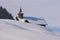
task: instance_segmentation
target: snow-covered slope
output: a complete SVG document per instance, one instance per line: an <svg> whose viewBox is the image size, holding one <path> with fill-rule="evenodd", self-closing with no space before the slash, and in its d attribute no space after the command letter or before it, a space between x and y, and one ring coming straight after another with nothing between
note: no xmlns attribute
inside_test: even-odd
<svg viewBox="0 0 60 40"><path fill-rule="evenodd" d="M29 23L24 23L14 20L10 20L6 19L8 20L4 19L0 19L0 40L60 40L60 34L59 36L60 33L59 33L47 28L46 26L45 28L43 27L35 24Z"/></svg>

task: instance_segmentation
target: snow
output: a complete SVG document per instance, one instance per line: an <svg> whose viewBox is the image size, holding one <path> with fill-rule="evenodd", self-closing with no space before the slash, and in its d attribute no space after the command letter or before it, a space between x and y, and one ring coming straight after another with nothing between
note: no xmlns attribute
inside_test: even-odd
<svg viewBox="0 0 60 40"><path fill-rule="evenodd" d="M60 40L60 14L59 16L60 12L60 0L26 0L28 1L24 0L0 0L0 6L2 6L7 9L10 13L12 13L14 17L16 16L19 11L19 10L22 5L23 13L24 11L24 16L28 16L24 18L27 18L29 21L34 22L32 23L23 23L15 20L11 20L5 19L7 20L3 19L0 19L0 40ZM40 23L39 19L40 20L39 18L41 17L45 18L49 26L45 27L40 26L35 24L34 23ZM46 24L45 20L44 22L41 23L44 23L45 22ZM29 19L33 18L32 19L32 20ZM36 19L36 17L37 17L37 18ZM37 21L39 22L36 22Z"/></svg>
<svg viewBox="0 0 60 40"><path fill-rule="evenodd" d="M18 18L20 22L25 22L25 19Z"/></svg>
<svg viewBox="0 0 60 40"><path fill-rule="evenodd" d="M29 23L25 23L14 20L4 19L0 19L0 40L60 40L60 34L59 36L60 32L55 32L54 30L50 29L47 27L40 26L35 24Z"/></svg>

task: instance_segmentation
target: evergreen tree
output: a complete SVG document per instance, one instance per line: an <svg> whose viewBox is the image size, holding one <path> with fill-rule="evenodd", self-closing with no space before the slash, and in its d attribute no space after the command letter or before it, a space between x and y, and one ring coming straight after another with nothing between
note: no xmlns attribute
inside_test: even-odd
<svg viewBox="0 0 60 40"><path fill-rule="evenodd" d="M0 8L0 19L15 19L13 17L5 8L1 7Z"/></svg>

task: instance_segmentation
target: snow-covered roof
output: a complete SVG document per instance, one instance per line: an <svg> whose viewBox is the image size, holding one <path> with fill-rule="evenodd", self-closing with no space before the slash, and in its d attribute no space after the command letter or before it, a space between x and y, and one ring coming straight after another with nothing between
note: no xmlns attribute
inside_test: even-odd
<svg viewBox="0 0 60 40"><path fill-rule="evenodd" d="M35 23L39 24L43 24L47 25L46 21L43 19L41 20L39 20Z"/></svg>
<svg viewBox="0 0 60 40"><path fill-rule="evenodd" d="M30 17L25 17L25 19L26 19L30 22L36 24L42 24L47 25L47 23L44 18L40 18Z"/></svg>

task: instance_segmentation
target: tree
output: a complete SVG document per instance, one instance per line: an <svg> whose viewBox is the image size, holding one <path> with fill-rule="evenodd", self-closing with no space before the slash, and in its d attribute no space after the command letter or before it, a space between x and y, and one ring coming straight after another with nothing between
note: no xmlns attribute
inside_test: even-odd
<svg viewBox="0 0 60 40"><path fill-rule="evenodd" d="M0 9L0 19L14 19L12 15L12 14L9 13L6 9L1 6Z"/></svg>

